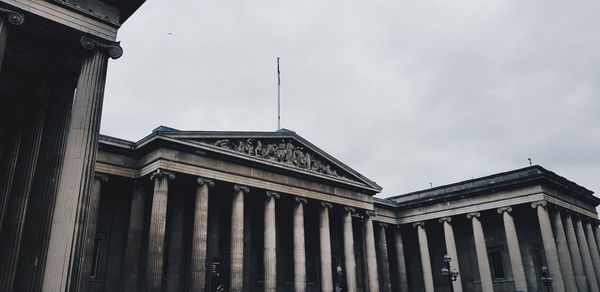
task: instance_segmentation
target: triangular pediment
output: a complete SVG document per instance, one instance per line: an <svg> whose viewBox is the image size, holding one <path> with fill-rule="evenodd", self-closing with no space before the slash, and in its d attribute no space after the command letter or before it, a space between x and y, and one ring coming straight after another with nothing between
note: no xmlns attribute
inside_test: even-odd
<svg viewBox="0 0 600 292"><path fill-rule="evenodd" d="M197 131L179 131L171 129L156 131L165 136L205 146L251 159L265 162L271 165L275 165L300 172L361 185L374 190L382 189L376 184L315 146L292 131L282 130L275 132L219 132Z"/></svg>

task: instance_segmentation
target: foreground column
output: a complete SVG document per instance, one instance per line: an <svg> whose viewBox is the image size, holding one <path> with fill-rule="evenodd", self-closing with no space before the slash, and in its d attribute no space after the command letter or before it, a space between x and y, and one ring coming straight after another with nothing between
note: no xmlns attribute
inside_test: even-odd
<svg viewBox="0 0 600 292"><path fill-rule="evenodd" d="M531 203L532 208L536 208L545 252L549 271L553 279L552 285L553 291L565 291L565 286L563 280L559 262L557 249L556 246L548 212L546 207L548 203L545 201Z"/></svg>
<svg viewBox="0 0 600 292"><path fill-rule="evenodd" d="M20 127L15 127L9 138L9 142L7 146L6 153L3 158L0 165L0 229L3 224L6 211L6 207L11 192L20 149L22 141L22 131Z"/></svg>
<svg viewBox="0 0 600 292"><path fill-rule="evenodd" d="M91 274L95 240L96 234L96 229L98 217L98 211L100 200L102 184L108 182L108 177L102 174L96 173L94 179L89 205L88 220L85 237L84 248L84 254L82 260L82 277L79 282L79 291L86 291L90 289L89 275Z"/></svg>
<svg viewBox="0 0 600 292"><path fill-rule="evenodd" d="M58 194L53 215L51 233L45 272L43 291L63 291L75 289L80 270L78 259L82 254L83 231L85 227L80 223L85 222L88 198L90 194L96 156L101 113L108 57L117 58L122 55L122 51L117 43L101 43L85 36L81 41L82 46L90 51L83 58L76 93L73 104L63 168L59 182Z"/></svg>
<svg viewBox="0 0 600 292"><path fill-rule="evenodd" d="M246 186L238 185L234 185L234 192L232 200L231 234L230 243L230 292L243 292L243 272L244 243L243 239L244 229L244 194L249 192L249 188ZM265 272L265 279L267 278L266 271Z"/></svg>
<svg viewBox="0 0 600 292"><path fill-rule="evenodd" d="M600 255L598 250L596 241L594 237L594 233L592 229L592 226L589 221L586 221L585 224L586 233L588 242L587 241L590 252L591 258L594 268L597 282L598 281L600 280Z"/></svg>
<svg viewBox="0 0 600 292"><path fill-rule="evenodd" d="M134 189L132 194L130 211L130 215L124 263L124 291L136 291L137 285L140 282L138 278L141 261L141 250L144 227L144 211L146 196L143 183L138 180L136 180L134 184Z"/></svg>
<svg viewBox="0 0 600 292"><path fill-rule="evenodd" d="M573 265L569 251L568 245L560 212L558 208L554 208L554 212L552 212L552 217L554 224L554 232L555 238L559 259L566 288L566 291L578 291L577 288L574 271Z"/></svg>
<svg viewBox="0 0 600 292"><path fill-rule="evenodd" d="M5 51L6 47L8 32L8 27L7 27L9 23L13 25L20 25L24 22L24 18L23 14L15 10L10 9L2 7L0 7L0 72L1 70Z"/></svg>
<svg viewBox="0 0 600 292"><path fill-rule="evenodd" d="M585 274L591 291L600 291L597 280L593 264L591 258L590 250L588 246L587 241L585 237L585 233L580 218L575 218L575 222L577 239L582 258Z"/></svg>
<svg viewBox="0 0 600 292"><path fill-rule="evenodd" d="M198 178L197 182L194 213L194 220L192 248L191 273L191 291L204 291L206 283L207 238L208 220L209 187L214 187L214 181L203 178Z"/></svg>
<svg viewBox="0 0 600 292"><path fill-rule="evenodd" d="M330 232L329 215L329 211L332 207L331 203L325 202L321 202L319 212L319 226L320 252L321 274L321 292L329 292L333 291L332 259L331 250Z"/></svg>
<svg viewBox="0 0 600 292"><path fill-rule="evenodd" d="M453 288L454 292L462 292L463 290L461 281L460 277L460 273L458 257L453 229L451 222L451 217L444 217L437 220L443 224L444 233L446 245L447 255L451 258L450 265L450 270L455 270L459 272L459 277L456 281L452 281Z"/></svg>
<svg viewBox="0 0 600 292"><path fill-rule="evenodd" d="M502 215L503 219L504 226L506 239L508 247L513 277L516 291L527 291L527 285L522 258L519 245L519 242L513 218L511 214L513 208L509 207L497 208L497 212Z"/></svg>
<svg viewBox="0 0 600 292"><path fill-rule="evenodd" d="M276 211L275 200L281 197L277 192L266 191L266 197L264 211L264 250L263 255L264 257L263 261L264 265L264 292L272 292L276 291L277 281L276 282L277 277L276 246Z"/></svg>
<svg viewBox="0 0 600 292"><path fill-rule="evenodd" d="M430 256L428 246L428 241L426 232L424 228L425 224L423 221L419 222L413 223L413 226L417 228L417 232L419 248L421 260L421 264L423 273L423 277L425 292L434 292L434 287Z"/></svg>
<svg viewBox="0 0 600 292"><path fill-rule="evenodd" d="M5 216L0 235L0 291L9 291L13 290L14 279L15 279L19 253L27 209L39 153L46 110L42 108L35 109L26 126L26 133L22 148L19 154L11 189L5 211Z"/></svg>
<svg viewBox="0 0 600 292"><path fill-rule="evenodd" d="M357 280L356 265L354 249L353 231L352 222L352 215L355 211L355 209L351 207L345 206L344 208L343 221L343 242L344 250L345 270L346 274L347 290L350 292L355 292L357 289Z"/></svg>
<svg viewBox="0 0 600 292"><path fill-rule="evenodd" d="M364 225L365 241L365 246L367 258L367 264L368 284L370 292L379 291L379 282L377 264L377 258L372 217L376 214L371 211L367 211L365 217ZM388 267L388 278L389 276L389 265Z"/></svg>
<svg viewBox="0 0 600 292"><path fill-rule="evenodd" d="M157 292L161 291L163 270L164 256L165 229L167 214L168 188L168 181L175 179L175 174L159 169L151 175L151 180L154 180L154 192L152 200L152 204L148 245L147 259L146 276L145 280L146 284L146 291Z"/></svg>
<svg viewBox="0 0 600 292"><path fill-rule="evenodd" d="M474 240L476 251L479 271L482 288L483 291L493 291L493 286L492 279L485 240L485 238L482 226L480 220L479 221L480 213L478 212L468 213L466 218L471 219L474 237Z"/></svg>
<svg viewBox="0 0 600 292"><path fill-rule="evenodd" d="M306 265L305 242L304 217L304 207L307 203L306 199L299 197L295 197L294 210L293 229L294 251L294 292L304 292L306 289Z"/></svg>
<svg viewBox="0 0 600 292"><path fill-rule="evenodd" d="M400 227L400 225L397 225L394 231L394 241L397 259L396 260L397 268L396 266L397 272L399 292L408 292L407 274L404 249Z"/></svg>
<svg viewBox="0 0 600 292"><path fill-rule="evenodd" d="M594 230L595 237L597 245L597 247L600 253L600 228L599 223L600 225L600 220L596 220Z"/></svg>
<svg viewBox="0 0 600 292"><path fill-rule="evenodd" d="M571 258L573 265L574 273L577 286L579 291L587 291L588 287L587 280L583 266L583 262L579 248L575 231L574 226L570 212L566 212L565 215L565 224L564 224L567 241Z"/></svg>
<svg viewBox="0 0 600 292"><path fill-rule="evenodd" d="M386 232L387 224L383 223L379 223L380 227L378 233L378 248L380 256L378 262L381 267L381 279L382 291L387 292L392 292L389 264L389 260L387 248L387 243ZM377 273L377 269L376 267L372 269Z"/></svg>

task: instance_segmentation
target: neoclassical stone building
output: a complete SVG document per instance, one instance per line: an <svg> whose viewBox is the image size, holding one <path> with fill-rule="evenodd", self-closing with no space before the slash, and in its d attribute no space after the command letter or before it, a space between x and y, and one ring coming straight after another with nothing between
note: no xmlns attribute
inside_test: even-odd
<svg viewBox="0 0 600 292"><path fill-rule="evenodd" d="M375 197L383 188L291 131L261 132L219 132L181 131L161 126L141 141L133 142L98 134L108 58L118 59L123 52L115 37L118 29L144 1L138 0L0 0L0 291L339 291L600 291L600 233L596 210L600 200L589 190L538 165L384 199ZM446 269L455 273L456 282L441 274Z"/></svg>

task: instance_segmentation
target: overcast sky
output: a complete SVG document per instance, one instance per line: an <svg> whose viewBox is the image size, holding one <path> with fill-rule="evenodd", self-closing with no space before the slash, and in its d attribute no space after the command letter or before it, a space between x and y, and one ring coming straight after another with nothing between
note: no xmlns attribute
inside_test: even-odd
<svg viewBox="0 0 600 292"><path fill-rule="evenodd" d="M337 1L325 0L281 1L149 0L122 27L119 34L125 53L122 59L110 62L101 133L136 141L160 124L184 130L225 130L274 131L277 125L276 57L281 57L282 83L282 127L293 130L319 147L381 185L384 197L441 185L527 166L527 159L600 193L600 1L464 0Z"/></svg>

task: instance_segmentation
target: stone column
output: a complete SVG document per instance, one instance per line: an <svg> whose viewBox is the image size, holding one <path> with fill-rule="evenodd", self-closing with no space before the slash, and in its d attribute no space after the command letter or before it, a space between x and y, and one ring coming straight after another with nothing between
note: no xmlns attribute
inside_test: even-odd
<svg viewBox="0 0 600 292"><path fill-rule="evenodd" d="M400 229L400 225L397 225L394 234L394 240L397 259L396 260L397 268L396 266L397 272L397 276L398 282L399 292L408 292L408 287L406 266L404 249L403 244L401 231Z"/></svg>
<svg viewBox="0 0 600 292"><path fill-rule="evenodd" d="M146 291L157 292L161 291L162 278L163 274L164 252L165 233L167 213L168 191L168 180L175 180L175 174L159 169L152 174L150 179L154 181L154 191L152 201L152 206L150 218L150 226L148 242L146 276L145 280L146 284Z"/></svg>
<svg viewBox="0 0 600 292"><path fill-rule="evenodd" d="M208 214L209 192L209 187L214 187L214 182L211 180L203 178L198 178L197 183L195 199L194 216L192 252L191 269L191 291L204 291L206 283L207 251Z"/></svg>
<svg viewBox="0 0 600 292"><path fill-rule="evenodd" d="M517 234L513 218L511 214L512 210L512 207L503 207L497 209L497 212L502 215L506 239L507 244L511 263L511 267L516 291L527 291L527 285L525 273Z"/></svg>
<svg viewBox="0 0 600 292"><path fill-rule="evenodd" d="M417 232L418 240L421 262L425 292L434 292L434 286L432 270L430 256L428 246L428 241L426 231L424 227L425 223L422 221L413 223L413 227L417 227Z"/></svg>
<svg viewBox="0 0 600 292"><path fill-rule="evenodd" d="M376 214L371 211L367 211L365 215L364 225L365 243L365 247L367 259L367 267L368 281L369 291L374 292L379 291L379 281L377 265L377 258L375 242L372 217ZM388 267L388 278L389 276L389 265Z"/></svg>
<svg viewBox="0 0 600 292"><path fill-rule="evenodd" d="M116 42L100 41L84 36L81 40L82 46L89 51L83 58L75 97L73 103L62 172L61 173L53 218L43 286L43 291L63 291L76 289L77 278L81 276L81 269L78 261L82 253L82 245L85 227L82 223L86 222L87 211L95 164L106 73L108 61L108 57L117 58L122 55L122 50Z"/></svg>
<svg viewBox="0 0 600 292"><path fill-rule="evenodd" d="M480 278L483 291L493 291L492 275L491 274L484 234L481 222L479 221L480 213L478 212L474 212L467 214L467 218L472 221L472 225L478 265Z"/></svg>
<svg viewBox="0 0 600 292"><path fill-rule="evenodd" d="M9 23L13 25L21 25L24 21L24 15L18 11L8 8L0 7L0 71L1 71L3 60L6 47L8 32L8 28L7 26Z"/></svg>
<svg viewBox="0 0 600 292"><path fill-rule="evenodd" d="M9 138L9 142L7 146L6 154L0 166L0 228L3 224L6 211L6 207L11 191L12 187L20 149L22 141L22 129L16 126Z"/></svg>
<svg viewBox="0 0 600 292"><path fill-rule="evenodd" d="M321 292L332 292L333 290L332 259L331 251L330 230L329 215L329 211L332 207L331 203L325 202L321 202L319 212L319 225L320 253L321 275Z"/></svg>
<svg viewBox="0 0 600 292"><path fill-rule="evenodd" d="M19 253L27 209L33 180L37 163L46 112L46 108L36 108L27 122L26 133L22 148L19 152L18 160L12 185L5 211L5 216L0 235L0 291L12 291L17 267Z"/></svg>
<svg viewBox="0 0 600 292"><path fill-rule="evenodd" d="M232 200L231 228L230 249L230 287L229 291L234 292L243 292L243 272L244 242L243 238L244 232L244 194L249 192L249 187L240 185L234 185L234 192ZM265 280L267 276L265 270Z"/></svg>
<svg viewBox="0 0 600 292"><path fill-rule="evenodd" d="M264 274L264 292L272 292L276 291L277 285L277 272L276 249L277 242L276 241L276 211L275 200L281 197L277 192L266 191L266 197L264 211L264 250L263 254Z"/></svg>
<svg viewBox="0 0 600 292"><path fill-rule="evenodd" d="M387 224L383 223L379 223L380 227L378 233L378 241L379 259L378 261L381 268L381 282L383 292L392 292L390 273L389 263L389 259L387 247L387 239L386 234ZM376 268L374 269L376 273Z"/></svg>
<svg viewBox="0 0 600 292"><path fill-rule="evenodd" d="M347 287L348 292L357 292L357 280L356 263L354 249L353 231L352 222L352 214L355 213L355 209L351 207L346 206L344 207L343 222L343 239L344 253L345 267Z"/></svg>
<svg viewBox="0 0 600 292"><path fill-rule="evenodd" d="M590 250L588 246L587 241L585 237L585 232L580 218L576 218L575 221L577 240L581 254L584 268L590 291L600 291L594 268L591 257Z"/></svg>
<svg viewBox="0 0 600 292"><path fill-rule="evenodd" d="M450 269L458 271L460 273L458 257L453 229L451 222L451 217L444 217L437 220L443 224L444 233L447 253L451 259L450 264ZM459 277L457 280L452 282L454 292L462 292L463 290L460 275L459 273Z"/></svg>
<svg viewBox="0 0 600 292"><path fill-rule="evenodd" d="M595 235L596 243L597 243L597 247L600 253L600 220L596 220L594 231Z"/></svg>
<svg viewBox="0 0 600 292"><path fill-rule="evenodd" d="M293 227L294 253L294 292L304 292L306 289L306 260L305 241L304 218L304 207L307 203L307 200L301 197L295 197Z"/></svg>
<svg viewBox="0 0 600 292"><path fill-rule="evenodd" d="M578 291L577 288L574 271L573 265L569 251L568 245L564 229L560 212L558 208L554 208L554 212L552 212L552 217L554 225L554 232L557 249L566 288L566 291Z"/></svg>
<svg viewBox="0 0 600 292"><path fill-rule="evenodd" d="M600 256L595 238L594 237L594 232L592 228L592 226L589 221L586 221L585 224L586 233L588 242L587 242L589 247L591 258L595 272L596 277L597 281L600 281Z"/></svg>
<svg viewBox="0 0 600 292"><path fill-rule="evenodd" d="M184 277L183 272L183 256L184 246L183 242L184 238L184 214L185 202L181 194L174 194L170 196L172 205L169 212L170 216L169 231L168 257L167 262L168 266L167 271L167 292L175 292L182 291Z"/></svg>
<svg viewBox="0 0 600 292"><path fill-rule="evenodd" d="M565 287L560 267L557 249L555 242L550 220L548 212L546 208L548 202L544 201L531 203L532 208L536 208L545 252L546 254L546 258L549 271L553 279L552 286L554 291L564 291Z"/></svg>
<svg viewBox="0 0 600 292"><path fill-rule="evenodd" d="M141 261L141 250L144 228L144 214L146 195L142 181L136 180L134 184L134 188L131 199L130 215L124 263L124 276L124 291L135 291L139 282L138 278Z"/></svg>
<svg viewBox="0 0 600 292"><path fill-rule="evenodd" d="M588 291L588 287L587 280L583 266L583 262L579 248L575 231L574 226L570 212L565 212L565 224L564 224L566 236L574 272L576 283L579 291Z"/></svg>
<svg viewBox="0 0 600 292"><path fill-rule="evenodd" d="M85 232L84 252L82 260L82 274L83 278L79 280L79 291L86 291L90 289L90 278L94 253L94 246L96 234L96 229L98 218L98 212L100 201L102 183L106 183L108 181L108 177L102 174L96 173L93 184L90 198L87 228Z"/></svg>

